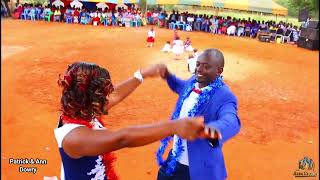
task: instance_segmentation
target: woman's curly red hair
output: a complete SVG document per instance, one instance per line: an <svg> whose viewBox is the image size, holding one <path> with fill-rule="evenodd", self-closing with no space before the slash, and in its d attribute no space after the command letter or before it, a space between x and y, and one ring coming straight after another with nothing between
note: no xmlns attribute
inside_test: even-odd
<svg viewBox="0 0 320 180"><path fill-rule="evenodd" d="M108 100L106 97L114 90L109 73L106 69L92 63L80 62L76 62L69 66L64 76L59 75L58 85L63 88L62 92L61 103L61 109L63 114L69 117L77 119L84 119L90 122L94 117L99 117L103 114L107 114L106 104L108 104Z"/></svg>

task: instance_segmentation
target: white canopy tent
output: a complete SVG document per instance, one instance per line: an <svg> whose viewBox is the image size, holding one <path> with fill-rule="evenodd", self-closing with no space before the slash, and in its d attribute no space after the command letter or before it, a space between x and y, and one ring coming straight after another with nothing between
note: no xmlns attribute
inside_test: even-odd
<svg viewBox="0 0 320 180"><path fill-rule="evenodd" d="M80 1L76 0L73 0L70 4L71 7L76 8L80 8L81 9L83 5Z"/></svg>
<svg viewBox="0 0 320 180"><path fill-rule="evenodd" d="M120 8L118 7L122 8L123 7L125 9L129 9L127 8L129 7L124 4L118 4L117 3L116 8Z"/></svg>
<svg viewBox="0 0 320 180"><path fill-rule="evenodd" d="M109 7L106 3L102 2L96 4L97 8L101 8L104 12L105 8L109 8Z"/></svg>
<svg viewBox="0 0 320 180"><path fill-rule="evenodd" d="M54 6L59 7L60 6L64 7L64 3L63 2L59 0L55 0L52 4Z"/></svg>

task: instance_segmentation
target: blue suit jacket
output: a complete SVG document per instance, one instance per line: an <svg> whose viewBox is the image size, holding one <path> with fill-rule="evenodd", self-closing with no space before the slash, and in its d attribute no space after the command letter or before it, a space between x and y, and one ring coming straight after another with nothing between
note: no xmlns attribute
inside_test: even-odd
<svg viewBox="0 0 320 180"><path fill-rule="evenodd" d="M217 90L206 105L196 116L204 116L205 124L210 127L213 127L221 133L223 139L214 141L211 145L207 139L199 139L192 141L187 141L189 164L189 168L191 180L224 180L227 176L222 149L222 144L234 136L239 132L241 124L240 125L240 120L237 114L237 99L226 85L224 85ZM167 78L167 82L172 91L173 91L179 95L179 99L188 86L191 86L195 78L194 76L187 80L182 80L173 75L169 75Z"/></svg>

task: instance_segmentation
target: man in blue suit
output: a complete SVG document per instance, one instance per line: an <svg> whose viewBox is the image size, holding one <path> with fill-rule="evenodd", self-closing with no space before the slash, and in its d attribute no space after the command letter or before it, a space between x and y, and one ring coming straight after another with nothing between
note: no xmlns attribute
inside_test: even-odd
<svg viewBox="0 0 320 180"><path fill-rule="evenodd" d="M227 178L227 176L222 149L223 144L228 140L235 136L240 130L240 121L237 112L237 99L225 83L224 83L221 75L224 67L224 57L221 51L217 49L207 49L198 57L196 67L195 75L187 80L182 80L170 73L164 64L158 66L158 70L162 78L166 79L170 89L179 95L174 112L172 116L172 120L183 117L204 116L206 127L206 131L210 133L210 138L206 139L199 139L192 141L185 140L176 135L163 139L157 153L157 159L160 166L157 179L160 180L222 180ZM173 147L165 161L162 160L162 155L173 138Z"/></svg>

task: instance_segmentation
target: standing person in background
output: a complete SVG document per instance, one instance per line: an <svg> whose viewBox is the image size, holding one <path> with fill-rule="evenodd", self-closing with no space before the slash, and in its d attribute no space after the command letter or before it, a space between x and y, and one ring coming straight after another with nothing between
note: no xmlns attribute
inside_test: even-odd
<svg viewBox="0 0 320 180"><path fill-rule="evenodd" d="M175 28L173 35L173 41L176 40L177 40L178 34L177 30Z"/></svg>
<svg viewBox="0 0 320 180"><path fill-rule="evenodd" d="M11 12L8 2L10 2L10 0L1 0L1 12L3 9L4 13L3 11L4 14L2 14L6 17L11 17ZM18 0L17 2L19 2Z"/></svg>
<svg viewBox="0 0 320 180"><path fill-rule="evenodd" d="M196 65L197 61L198 55L199 54L197 49L194 49L193 52L193 54L190 54L188 59L187 62L188 71L192 73L193 74L195 74Z"/></svg>
<svg viewBox="0 0 320 180"><path fill-rule="evenodd" d="M147 24L150 25L148 24L152 24L152 19L151 15L152 17L152 12L149 11L151 10L147 10L146 16L147 20Z"/></svg>
<svg viewBox="0 0 320 180"><path fill-rule="evenodd" d="M174 59L177 60L181 57L180 56L184 53L184 44L182 40L181 41L179 35L178 37L177 35L176 40L173 41L172 51L175 56Z"/></svg>
<svg viewBox="0 0 320 180"><path fill-rule="evenodd" d="M299 31L297 26L292 26L294 27L290 30L292 30L292 34L290 35L293 36L289 38L291 38L290 41L291 42L293 43L291 44L296 44L299 38Z"/></svg>
<svg viewBox="0 0 320 180"><path fill-rule="evenodd" d="M311 19L310 15L304 23L303 22L303 27L306 28L307 28Z"/></svg>
<svg viewBox="0 0 320 180"><path fill-rule="evenodd" d="M153 43L155 42L155 32L153 28L153 26L148 32L147 43L147 47L153 47Z"/></svg>
<svg viewBox="0 0 320 180"><path fill-rule="evenodd" d="M176 14L175 10L173 10L169 17L168 22L167 20L166 27L169 28L170 27L169 24L172 23L176 23L176 22L178 18Z"/></svg>
<svg viewBox="0 0 320 180"><path fill-rule="evenodd" d="M184 47L185 51L193 52L193 48L191 44L191 41L189 37L187 37L185 43L184 42Z"/></svg>

